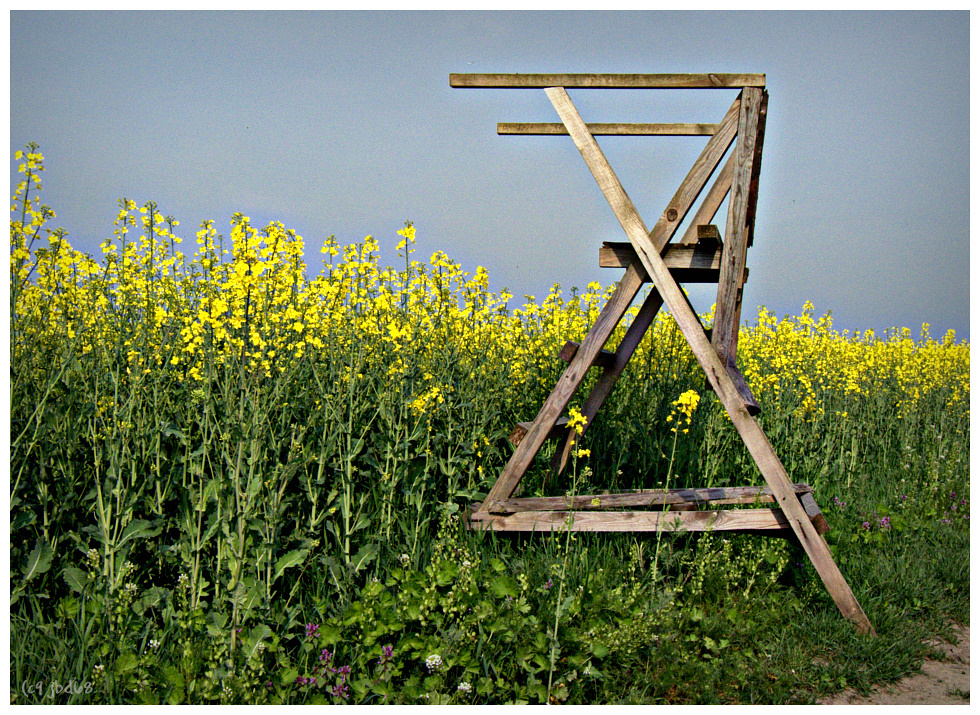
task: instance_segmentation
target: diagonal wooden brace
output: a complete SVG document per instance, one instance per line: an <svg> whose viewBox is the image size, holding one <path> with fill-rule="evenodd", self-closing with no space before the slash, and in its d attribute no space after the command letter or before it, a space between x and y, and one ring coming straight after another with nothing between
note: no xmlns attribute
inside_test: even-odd
<svg viewBox="0 0 980 715"><path fill-rule="evenodd" d="M477 512L479 514L492 509L497 501L510 497L530 464L547 438L549 433L585 377L590 367L622 318L642 286L644 281L637 267L631 264L612 296L601 311L596 322L584 339L550 395L542 406L529 429L522 439Z"/></svg>
<svg viewBox="0 0 980 715"><path fill-rule="evenodd" d="M698 361L774 495L779 506L842 614L857 625L859 631L874 634L874 630L835 562L826 543L816 530L796 496L786 471L761 428L748 412L724 364L710 343L700 323L652 242L642 219L563 88L553 87L545 90L646 269Z"/></svg>
<svg viewBox="0 0 980 715"><path fill-rule="evenodd" d="M604 370L582 408L582 413L586 420L583 431L589 427L626 366L663 303L657 290L651 290L623 338L616 352L613 364ZM580 434L571 429L565 439L564 445L556 451L551 466L552 474L560 474L564 469L573 446L578 440Z"/></svg>

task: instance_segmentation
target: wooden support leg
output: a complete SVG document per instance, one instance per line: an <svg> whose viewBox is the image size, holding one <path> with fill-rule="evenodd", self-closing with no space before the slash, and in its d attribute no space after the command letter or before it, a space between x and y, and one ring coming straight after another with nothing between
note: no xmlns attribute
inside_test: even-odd
<svg viewBox="0 0 980 715"><path fill-rule="evenodd" d="M761 428L748 412L724 364L708 339L700 323L652 242L640 216L563 88L556 87L545 90L583 157L667 306L773 493L779 506L842 614L857 625L859 631L874 634L874 629L838 568L826 543L816 530L796 496L788 476Z"/></svg>
<svg viewBox="0 0 980 715"><path fill-rule="evenodd" d="M758 127L762 98L762 90L758 88L744 88L739 117L739 131L733 154L734 165L731 191L716 302L716 310L711 342L724 364L735 364L742 292L749 229L747 219L750 196L750 188L756 144L759 134Z"/></svg>

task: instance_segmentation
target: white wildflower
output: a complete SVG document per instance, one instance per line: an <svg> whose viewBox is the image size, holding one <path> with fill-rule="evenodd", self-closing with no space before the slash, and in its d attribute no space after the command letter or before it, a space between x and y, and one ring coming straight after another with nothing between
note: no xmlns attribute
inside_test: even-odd
<svg viewBox="0 0 980 715"><path fill-rule="evenodd" d="M443 666L443 660L438 654L434 654L427 657L425 661L426 666L430 672L436 672Z"/></svg>

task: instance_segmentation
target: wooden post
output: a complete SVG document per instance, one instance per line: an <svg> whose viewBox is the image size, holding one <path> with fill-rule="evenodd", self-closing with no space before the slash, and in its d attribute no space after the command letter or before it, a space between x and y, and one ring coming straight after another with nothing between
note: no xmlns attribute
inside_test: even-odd
<svg viewBox="0 0 980 715"><path fill-rule="evenodd" d="M688 304L683 293L673 280L657 249L651 243L644 223L563 88L556 87L545 90L624 230L707 376L710 383L732 420L800 542L843 615L854 622L860 631L874 633L873 628L834 561L827 545L808 518L804 509L796 497L784 468L758 424L749 413L718 354L709 342L700 323Z"/></svg>
<svg viewBox="0 0 980 715"><path fill-rule="evenodd" d="M726 231L724 240L721 271L719 277L716 307L711 343L725 365L734 365L738 334L739 313L748 240L747 219L749 193L758 129L759 114L763 90L756 88L745 88L742 93L739 121L738 140L735 144L733 157L734 165Z"/></svg>

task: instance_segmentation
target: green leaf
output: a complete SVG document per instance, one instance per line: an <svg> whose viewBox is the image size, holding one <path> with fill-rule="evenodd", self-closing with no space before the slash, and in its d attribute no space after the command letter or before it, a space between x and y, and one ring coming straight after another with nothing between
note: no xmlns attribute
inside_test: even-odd
<svg viewBox="0 0 980 715"><path fill-rule="evenodd" d="M515 580L508 576L504 575L492 581L491 586L494 593L499 599L508 596L517 598L519 594L519 587Z"/></svg>
<svg viewBox="0 0 980 715"><path fill-rule="evenodd" d="M300 565L304 562L309 552L308 549L296 549L285 554L279 558L276 564L276 572L272 579L273 583L280 578L286 569Z"/></svg>
<svg viewBox="0 0 980 715"><path fill-rule="evenodd" d="M150 522L142 519L136 519L128 523L115 547L118 548L130 541L139 538L151 538L159 535L163 527L163 520L159 519L154 522Z"/></svg>
<svg viewBox="0 0 980 715"><path fill-rule="evenodd" d="M177 425L171 422L164 424L161 423L161 429L163 436L177 436L182 445L186 445L188 442L186 435L179 430Z"/></svg>
<svg viewBox="0 0 980 715"><path fill-rule="evenodd" d="M44 540L40 539L36 543L33 550L29 556L27 564L23 567L22 571L24 575L24 583L28 582L33 578L48 571L52 565L54 553L51 547Z"/></svg>
<svg viewBox="0 0 980 715"><path fill-rule="evenodd" d="M87 573L78 567L72 566L68 566L63 570L62 575L65 581L70 588L77 593L83 593L87 582Z"/></svg>
<svg viewBox="0 0 980 715"><path fill-rule="evenodd" d="M250 660L261 652L261 646L264 640L272 635L271 629L264 623L252 628L244 642L244 650L246 658Z"/></svg>
<svg viewBox="0 0 980 715"><path fill-rule="evenodd" d="M121 654L117 659L114 666L114 671L115 675L119 676L135 669L138 665L138 659L134 652L129 651Z"/></svg>
<svg viewBox="0 0 980 715"><path fill-rule="evenodd" d="M377 544L371 544L361 547L351 560L350 564L350 568L355 574L367 567L370 563L377 556L378 550Z"/></svg>

